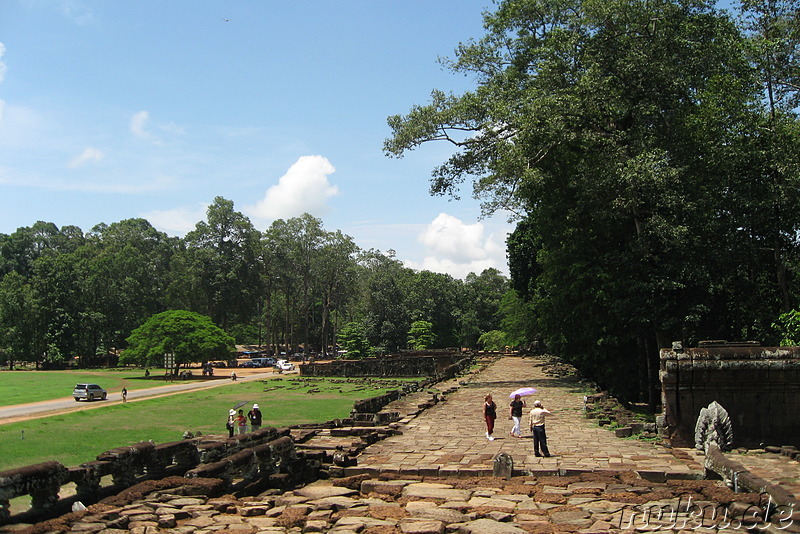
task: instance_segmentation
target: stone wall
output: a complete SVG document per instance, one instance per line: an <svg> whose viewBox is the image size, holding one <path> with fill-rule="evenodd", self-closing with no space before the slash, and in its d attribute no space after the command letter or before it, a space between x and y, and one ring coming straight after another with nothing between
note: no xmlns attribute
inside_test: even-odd
<svg viewBox="0 0 800 534"><path fill-rule="evenodd" d="M674 446L694 447L694 433L696 421L701 409L716 401L728 411L733 425L733 438L735 447L757 447L763 444L776 444L783 445L800 444L800 420L796 416L800 408L800 347L762 347L752 343L740 344L716 342L702 344L699 348L680 349L662 349L660 353L660 376L662 387L663 415L660 422L663 430Z"/></svg>
<svg viewBox="0 0 800 534"><path fill-rule="evenodd" d="M383 377L417 377L422 376L433 377L437 380L454 376L466 363L472 361L472 355L455 352L430 352L409 354L393 355L357 360L337 360L327 363L311 363L300 366L301 376L329 377L333 376L346 377L362 377L366 376Z"/></svg>
<svg viewBox="0 0 800 534"><path fill-rule="evenodd" d="M61 512L75 500L87 504L97 502L101 497L118 492L140 482L176 475L192 478L218 478L231 487L236 480L246 484L258 479L273 482L275 487L283 485L285 479L299 480L317 478L314 469L322 465L310 454L297 454L288 428L280 429L266 427L253 432L225 439L196 438L157 445L148 441L109 450L98 455L96 460L69 468L56 461L51 461L0 472L0 525L10 519L9 500L26 495L31 495L31 510L26 514L34 517ZM74 482L76 490L74 497L64 499L59 498L62 486ZM110 477L110 485L102 485Z"/></svg>

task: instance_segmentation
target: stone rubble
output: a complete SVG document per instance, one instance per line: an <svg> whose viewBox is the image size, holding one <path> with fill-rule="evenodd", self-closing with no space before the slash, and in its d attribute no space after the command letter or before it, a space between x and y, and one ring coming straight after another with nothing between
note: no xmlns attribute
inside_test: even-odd
<svg viewBox="0 0 800 534"><path fill-rule="evenodd" d="M631 471L558 476L496 478L443 478L405 477L400 479L356 477L318 481L293 491L270 490L253 497L188 495L179 488L157 490L130 503L116 506L100 503L80 512L20 531L25 534L51 533L114 534L206 534L227 533L248 534L265 533L298 534L327 532L342 534L445 534L449 533L508 534L572 532L582 534L605 532L711 532L711 526L719 533L743 532L741 528L727 528L720 511L725 510L738 514L739 520L758 509L759 495L735 493L717 482L705 480L674 480L660 483L643 480ZM700 531L697 515L689 516L687 503L717 511L717 518L706 517ZM673 517L663 513L659 520L655 510L673 510ZM790 528L781 531L796 532Z"/></svg>

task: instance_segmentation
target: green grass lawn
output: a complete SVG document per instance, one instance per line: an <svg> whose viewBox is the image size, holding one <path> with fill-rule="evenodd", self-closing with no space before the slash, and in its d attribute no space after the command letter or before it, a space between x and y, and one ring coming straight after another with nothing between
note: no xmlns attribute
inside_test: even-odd
<svg viewBox="0 0 800 534"><path fill-rule="evenodd" d="M363 380L347 382L341 379L278 379L262 381L240 382L226 386L80 411L20 422L0 425L0 471L54 459L69 467L95 459L98 454L113 448L147 440L162 443L180 440L184 431L227 435L225 424L229 409L246 400L245 412L257 402L264 416L263 426L281 427L295 424L320 422L348 416L355 400L369 398L398 387L398 381Z"/></svg>
<svg viewBox="0 0 800 534"><path fill-rule="evenodd" d="M144 379L144 371L140 369L113 369L115 370L79 371L38 371L32 370L0 371L0 406L8 406L70 397L74 386L78 383L97 383L111 394L120 392L123 386L130 390L147 388L165 385L163 381ZM199 370L193 370L197 375Z"/></svg>

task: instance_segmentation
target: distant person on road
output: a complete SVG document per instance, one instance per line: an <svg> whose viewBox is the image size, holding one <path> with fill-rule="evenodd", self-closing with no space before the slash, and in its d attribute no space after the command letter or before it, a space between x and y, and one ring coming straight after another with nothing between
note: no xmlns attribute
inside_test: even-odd
<svg viewBox="0 0 800 534"><path fill-rule="evenodd" d="M530 427L532 432L533 438L535 457L541 457L543 452L544 457L550 457L550 453L547 444L547 440L545 428L545 417L553 414L542 406L541 401L537 400L533 404L534 408L530 411Z"/></svg>
<svg viewBox="0 0 800 534"><path fill-rule="evenodd" d="M262 423L262 414L257 403L254 404L252 409L248 412L247 416L250 421L251 428L251 432L259 429Z"/></svg>
<svg viewBox="0 0 800 534"><path fill-rule="evenodd" d="M485 397L483 408L483 411L487 429L486 436L488 440L492 441L494 440L493 433L496 416L496 404L492 399L492 395L488 393Z"/></svg>
<svg viewBox="0 0 800 534"><path fill-rule="evenodd" d="M122 402L125 403L127 399L127 390L124 386L121 391Z"/></svg>
<svg viewBox="0 0 800 534"><path fill-rule="evenodd" d="M238 434L241 435L247 433L247 418L244 414L243 410L239 408L236 418L236 422L238 429Z"/></svg>
<svg viewBox="0 0 800 534"><path fill-rule="evenodd" d="M523 414L523 409L525 406L524 400L522 400L520 395L515 395L514 399L510 404L510 417L513 421L513 426L510 433L512 437L521 438L521 422Z"/></svg>
<svg viewBox="0 0 800 534"><path fill-rule="evenodd" d="M237 376L235 372L236 371L232 371L230 377L232 381L236 381L237 380Z"/></svg>
<svg viewBox="0 0 800 534"><path fill-rule="evenodd" d="M236 412L234 409L230 409L226 425L226 429L227 429L229 434L229 438L233 437L234 429L236 421Z"/></svg>

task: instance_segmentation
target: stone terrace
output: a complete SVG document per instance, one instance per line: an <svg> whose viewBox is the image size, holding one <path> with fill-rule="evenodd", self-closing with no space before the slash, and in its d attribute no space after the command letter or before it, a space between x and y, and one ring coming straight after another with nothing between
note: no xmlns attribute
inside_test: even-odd
<svg viewBox="0 0 800 534"><path fill-rule="evenodd" d="M440 385L440 389L461 385L441 402L401 426L402 435L394 435L369 447L358 457L358 466L345 469L347 475L367 473L480 476L492 473L493 458L499 453L505 453L513 457L515 473L544 474L565 474L598 471L636 471L644 478L655 480L670 478L697 478L703 475L702 457L693 449L669 449L650 443L622 439L583 416L583 393L572 381L548 377L543 370L545 362L534 358L505 357L496 360L479 373ZM548 443L552 458L535 457L527 421L523 419L523 439L509 436L512 424L508 417L509 392L524 386L532 386L538 389L536 396L554 414L547 423ZM486 439L482 410L483 397L490 393L499 407L493 442ZM527 398L529 408L535 398Z"/></svg>
<svg viewBox="0 0 800 534"><path fill-rule="evenodd" d="M541 533L576 532L583 534L606 532L722 533L745 532L750 528L764 532L800 532L800 511L773 514L773 524L759 524L764 508L762 495L734 493L720 482L702 479L702 455L691 449L672 449L628 439L621 439L583 416L583 393L569 380L548 377L543 368L546 362L531 358L507 357L495 360L479 372L437 386L445 400L423 411L418 406L431 399L427 391L410 394L386 407L400 413L401 420L376 430L401 432L364 448L354 465L339 469L346 477L324 480L290 491L269 490L257 496L222 495L221 481L181 478L147 482L79 512L21 530L27 534L81 532L155 534L211 534L216 532L295 534L322 532L349 534ZM539 388L536 397L555 413L547 427L552 458L534 458L529 431L522 440L508 435L512 423L507 420L508 393L522 385ZM311 433L299 447L348 450L359 438L328 431ZM487 441L481 412L483 396L490 392L500 407L494 442ZM502 452L513 457L515 477L492 477L493 456ZM776 462L767 479L797 462L783 458Z"/></svg>

